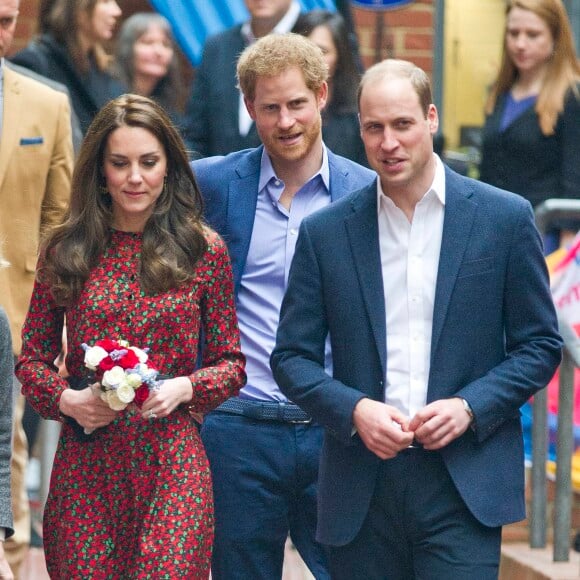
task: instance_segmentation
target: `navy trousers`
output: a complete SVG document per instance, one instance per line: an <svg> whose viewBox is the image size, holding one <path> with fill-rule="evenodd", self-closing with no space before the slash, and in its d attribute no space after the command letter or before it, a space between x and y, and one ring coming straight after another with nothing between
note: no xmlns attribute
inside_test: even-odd
<svg viewBox="0 0 580 580"><path fill-rule="evenodd" d="M498 575L501 541L501 527L487 528L474 518L459 495L439 453L413 449L401 452L396 458L382 462L375 490L367 516L359 533L351 543L341 547L331 547L329 554L332 580L496 580Z"/></svg>
<svg viewBox="0 0 580 580"><path fill-rule="evenodd" d="M281 578L285 543L289 534L300 555L317 580L329 579L326 549L314 540L316 527L316 500L319 456L322 443L322 429L319 425L256 420L237 415L215 411L205 417L200 431L210 463L213 481L215 512L215 534L212 563L212 579L217 580L275 580Z"/></svg>

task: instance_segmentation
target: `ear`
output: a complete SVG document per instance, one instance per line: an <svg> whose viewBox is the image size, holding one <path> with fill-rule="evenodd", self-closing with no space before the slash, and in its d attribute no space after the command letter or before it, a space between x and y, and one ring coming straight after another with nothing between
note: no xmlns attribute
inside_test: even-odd
<svg viewBox="0 0 580 580"><path fill-rule="evenodd" d="M320 110L324 109L327 103L328 97L328 84L325 80L318 91L317 95L317 99L319 107Z"/></svg>
<svg viewBox="0 0 580 580"><path fill-rule="evenodd" d="M247 110L252 120L256 121L256 116L254 103L244 96L244 102Z"/></svg>
<svg viewBox="0 0 580 580"><path fill-rule="evenodd" d="M428 109L427 118L430 132L433 136L437 132L439 125L438 113L436 108L434 104L430 104Z"/></svg>

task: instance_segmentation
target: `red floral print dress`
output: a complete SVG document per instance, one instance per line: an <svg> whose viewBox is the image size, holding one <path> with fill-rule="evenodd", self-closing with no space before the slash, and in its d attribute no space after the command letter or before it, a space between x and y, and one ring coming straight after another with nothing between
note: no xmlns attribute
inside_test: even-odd
<svg viewBox="0 0 580 580"><path fill-rule="evenodd" d="M141 234L114 231L107 250L88 280L77 304L66 311L56 306L46 285L36 282L23 334L24 343L18 373L26 397L43 418L63 421L53 467L49 494L44 515L44 542L48 572L53 580L93 579L201 579L209 576L213 529L213 502L209 464L191 413L207 412L238 392L245 380L244 358L241 353L234 305L231 267L224 243L214 232L208 231L208 249L198 265L196 278L184 288L148 297L141 291L139 281ZM83 343L93 344L100 338L126 339L131 345L150 348L150 359L165 376L189 375L193 385L192 404L178 407L169 417L147 421L128 406L109 426L95 431L88 442L79 440L70 425L59 412L58 402L67 382L56 374L53 362L59 353L65 314L68 344L67 369L72 376L85 376ZM195 371L201 328L205 342L202 366Z"/></svg>

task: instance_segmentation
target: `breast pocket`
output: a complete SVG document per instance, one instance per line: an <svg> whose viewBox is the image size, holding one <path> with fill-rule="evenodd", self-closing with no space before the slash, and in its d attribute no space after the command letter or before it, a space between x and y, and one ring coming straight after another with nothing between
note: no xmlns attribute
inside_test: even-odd
<svg viewBox="0 0 580 580"><path fill-rule="evenodd" d="M461 266L458 275L458 279L490 273L494 271L494 265L493 258L489 257L464 262Z"/></svg>

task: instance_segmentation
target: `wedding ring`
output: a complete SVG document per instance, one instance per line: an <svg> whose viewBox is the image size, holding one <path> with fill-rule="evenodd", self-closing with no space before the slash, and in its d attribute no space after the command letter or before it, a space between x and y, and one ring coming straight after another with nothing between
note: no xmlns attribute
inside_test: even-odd
<svg viewBox="0 0 580 580"><path fill-rule="evenodd" d="M152 420L157 418L157 415L152 411L150 411L148 415L148 419Z"/></svg>

